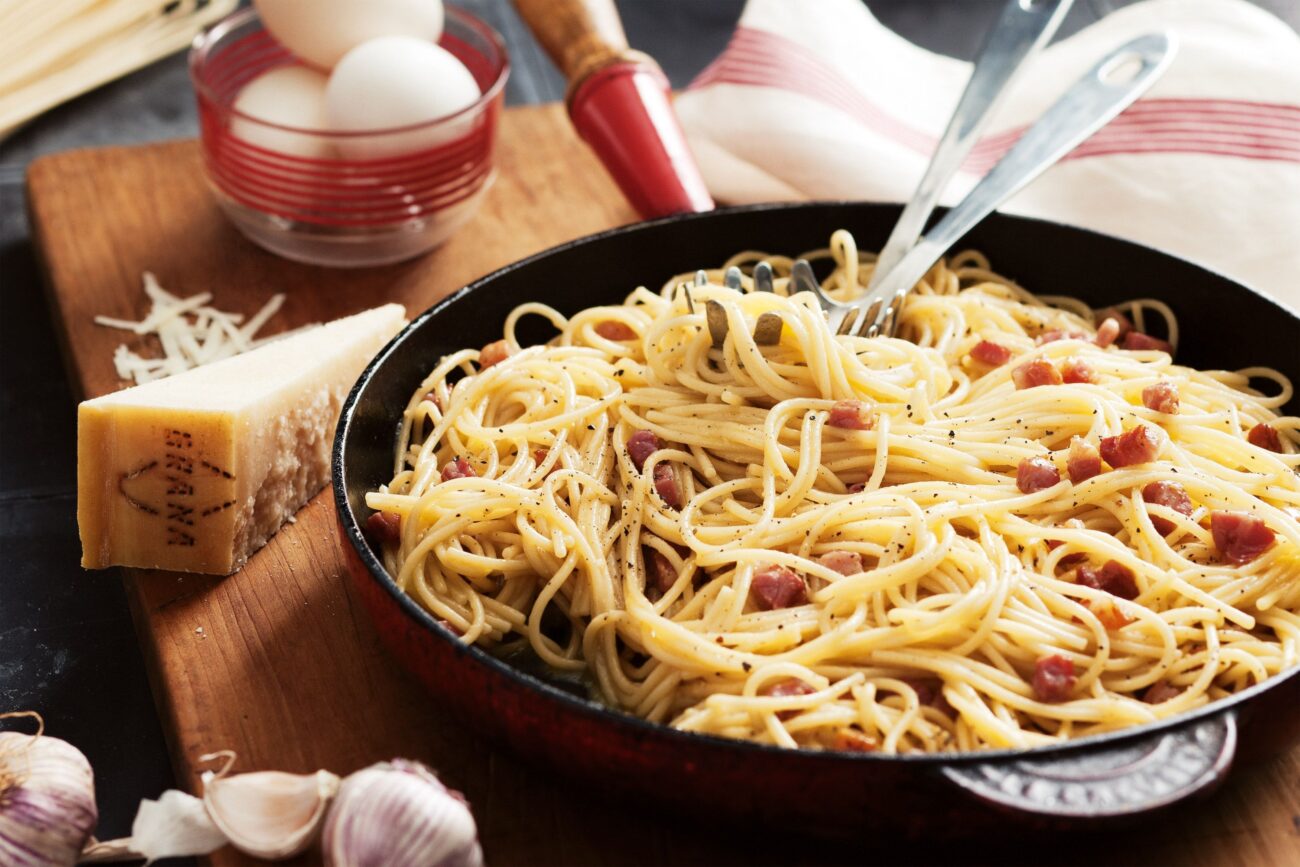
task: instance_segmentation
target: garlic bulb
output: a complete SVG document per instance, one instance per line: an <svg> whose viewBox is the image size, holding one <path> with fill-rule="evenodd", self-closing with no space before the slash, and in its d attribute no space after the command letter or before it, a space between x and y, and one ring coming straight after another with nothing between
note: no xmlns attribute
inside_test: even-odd
<svg viewBox="0 0 1300 867"><path fill-rule="evenodd" d="M219 773L208 772L203 775L204 790L203 803L211 820L233 846L246 854L267 860L288 858L301 852L312 843L334 795L338 791L339 777L322 769L313 774L301 775L275 771L257 772L225 777L229 763Z"/></svg>
<svg viewBox="0 0 1300 867"><path fill-rule="evenodd" d="M0 732L0 864L16 867L61 867L75 864L97 821L92 768L85 756L65 741L42 735L43 724L35 736L14 732Z"/></svg>
<svg viewBox="0 0 1300 867"><path fill-rule="evenodd" d="M397 759L358 771L345 779L326 821L322 837L325 863L331 867L481 867L483 860L473 816L461 795L446 788L428 768L417 762Z"/></svg>

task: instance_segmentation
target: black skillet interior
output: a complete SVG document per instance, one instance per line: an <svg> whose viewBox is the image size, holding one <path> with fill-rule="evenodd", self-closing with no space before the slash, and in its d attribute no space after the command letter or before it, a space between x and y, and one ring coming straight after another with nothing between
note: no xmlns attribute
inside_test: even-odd
<svg viewBox="0 0 1300 867"><path fill-rule="evenodd" d="M517 304L541 300L568 314L596 304L617 303L639 284L656 289L673 275L718 265L739 250L760 250L790 255L825 246L832 231L843 227L853 231L861 249L873 250L883 243L899 212L898 206L851 203L811 203L795 205L743 207L625 227L564 245L502 269L429 309L382 351L362 377L350 398L336 448L336 495L345 494L348 510L361 523L369 513L363 496L390 479L398 419L411 394L442 355L466 347L477 347L501 337L504 316ZM1097 307L1141 297L1161 298L1175 310L1181 331L1177 361L1200 368L1234 369L1263 365L1277 368L1294 380L1300 376L1300 320L1296 314L1220 275L1141 245L1049 222L995 215L976 228L955 249L973 247L987 254L994 269L1040 294L1075 296ZM547 678L544 672L528 671L569 693L574 685ZM410 599L402 599L405 608L416 609ZM537 340L550 336L538 329Z"/></svg>

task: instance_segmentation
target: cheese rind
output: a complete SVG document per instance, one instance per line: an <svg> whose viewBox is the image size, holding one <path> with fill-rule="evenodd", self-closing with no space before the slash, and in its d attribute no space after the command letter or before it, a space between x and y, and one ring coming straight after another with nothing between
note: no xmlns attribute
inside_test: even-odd
<svg viewBox="0 0 1300 867"><path fill-rule="evenodd" d="M86 569L120 565L226 575L240 568L329 478L330 447L341 404L367 362L406 322L400 305L387 305L284 338L238 356L81 403L78 414L78 520Z"/></svg>

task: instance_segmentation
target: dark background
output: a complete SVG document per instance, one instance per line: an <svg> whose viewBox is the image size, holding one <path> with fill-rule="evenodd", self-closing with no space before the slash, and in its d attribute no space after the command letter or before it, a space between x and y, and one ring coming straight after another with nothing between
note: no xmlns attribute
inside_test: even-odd
<svg viewBox="0 0 1300 867"><path fill-rule="evenodd" d="M85 573L80 568L75 516L75 401L60 357L25 217L23 178L27 164L38 155L66 149L194 136L198 127L183 55L177 55L54 110L0 144L0 340L5 352L0 367L0 549L6 553L0 571L0 710L34 709L44 714L48 731L73 743L86 753L96 771L101 839L126 835L140 798L155 797L172 783L172 774L121 584L113 573ZM657 57L677 88L683 86L723 49L743 6L742 0L618 0L631 45ZM866 0L878 18L901 35L932 50L970 59L1004 0ZM558 100L564 84L505 0L459 0L458 4L489 22L505 36L514 66L507 88L508 104ZM1060 35L1068 35L1121 3L1114 0L1078 0ZM1300 0L1257 0L1299 30Z"/></svg>

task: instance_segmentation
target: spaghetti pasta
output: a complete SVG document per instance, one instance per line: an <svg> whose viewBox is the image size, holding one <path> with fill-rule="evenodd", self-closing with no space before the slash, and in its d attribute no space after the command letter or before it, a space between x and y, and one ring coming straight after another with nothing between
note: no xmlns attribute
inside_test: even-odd
<svg viewBox="0 0 1300 867"><path fill-rule="evenodd" d="M1177 365L1143 321L1164 319L1171 343L1178 338L1173 312L1155 300L1128 305L1135 332L1118 312L1095 324L1093 311L1076 300L1039 298L992 271L982 256L967 251L935 266L910 297L894 339L835 336L810 292L785 296L792 260L744 252L727 265L769 261L778 275L775 293L729 290L716 269L703 286L636 289L623 304L589 308L569 318L540 302L519 306L506 319L504 343L441 358L405 408L392 482L367 496L386 567L402 589L471 644L535 655L556 671L579 673L608 704L681 729L792 747L900 752L1030 747L1152 721L1229 695L1300 662L1300 418L1278 416L1292 385L1276 370L1200 371ZM829 260L828 294L846 301L862 291L873 265L844 231L812 259ZM520 347L515 328L527 316L542 316L560 332L546 345ZM764 312L781 317L779 342L761 346L752 331ZM727 334L718 346L704 320L708 300L726 310Z"/></svg>

